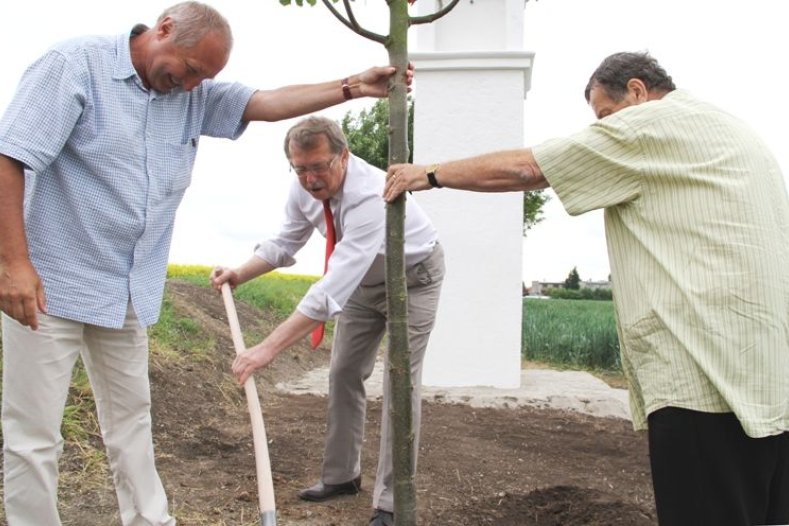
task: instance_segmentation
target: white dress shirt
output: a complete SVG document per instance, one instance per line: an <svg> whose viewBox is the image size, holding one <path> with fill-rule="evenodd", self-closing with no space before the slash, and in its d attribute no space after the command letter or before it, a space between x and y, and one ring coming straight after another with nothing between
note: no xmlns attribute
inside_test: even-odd
<svg viewBox="0 0 789 526"><path fill-rule="evenodd" d="M386 173L351 154L342 188L330 201L335 224L337 241L325 275L311 287L297 307L298 311L312 319L325 321L341 313L346 302L360 284L370 285L383 283L385 279L384 268L386 221L386 204L382 197ZM276 236L261 243L255 248L255 255L275 267L292 266L295 262L294 256L307 242L316 227L325 238L326 227L322 202L316 199L294 178L286 206L284 223ZM405 264L408 269L429 256L437 242L437 232L426 214L418 205L412 195L407 195L405 225Z"/></svg>

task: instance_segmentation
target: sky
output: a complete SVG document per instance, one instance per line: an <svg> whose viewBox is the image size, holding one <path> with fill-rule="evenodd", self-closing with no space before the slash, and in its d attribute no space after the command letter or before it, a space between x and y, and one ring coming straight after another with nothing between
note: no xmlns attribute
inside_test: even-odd
<svg viewBox="0 0 789 526"><path fill-rule="evenodd" d="M786 139L789 122L789 74L784 61L789 45L784 0L649 0L529 0L524 7L524 49L535 53L531 88L524 102L524 146L580 130L595 119L582 94L590 74L605 56L616 51L649 51L665 67L678 86L744 119L766 140L789 178L789 150ZM252 123L239 141L202 139L191 184L178 212L170 260L175 263L234 266L250 258L256 243L277 231L292 176L282 150L283 136L294 120L273 123ZM229 63L217 79L241 82L260 89L337 79L389 61L384 48L345 29L321 4L312 8L282 7L277 0L210 1L230 20L236 43ZM26 66L56 41L85 34L114 34L123 32L139 21L152 26L160 12L172 2L149 0L113 2L111 11L104 0L51 1L29 0L0 3L0 17L5 23L0 36L0 111L7 105ZM570 218L554 195L545 208L545 220L530 231L523 242L523 280L528 284L533 280L562 281L575 266L583 280L605 280L609 274L602 215L599 211ZM384 0L355 0L361 24L378 33L387 33L388 17ZM322 270L322 240L315 237L302 252L291 271L319 275ZM320 112L338 120L349 111L356 113L374 103L368 99L355 101ZM415 32L411 33L411 50L419 50ZM418 98L418 70L413 93Z"/></svg>

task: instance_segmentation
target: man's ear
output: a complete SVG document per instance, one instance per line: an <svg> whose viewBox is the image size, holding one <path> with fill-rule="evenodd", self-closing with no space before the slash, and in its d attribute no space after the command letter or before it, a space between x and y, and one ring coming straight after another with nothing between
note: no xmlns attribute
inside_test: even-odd
<svg viewBox="0 0 789 526"><path fill-rule="evenodd" d="M649 91L645 84L641 79L635 78L631 78L626 84L628 92L632 95L635 100L639 103L649 100Z"/></svg>
<svg viewBox="0 0 789 526"><path fill-rule="evenodd" d="M174 28L174 24L172 18L167 16L157 24L156 30L156 34L159 39L164 39L168 38L172 35Z"/></svg>

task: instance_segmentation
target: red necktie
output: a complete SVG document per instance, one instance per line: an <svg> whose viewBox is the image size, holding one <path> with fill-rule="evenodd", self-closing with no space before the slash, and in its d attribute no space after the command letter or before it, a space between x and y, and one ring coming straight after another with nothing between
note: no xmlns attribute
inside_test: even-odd
<svg viewBox="0 0 789 526"><path fill-rule="evenodd" d="M326 223L326 245L324 271L324 275L328 268L329 259L334 249L336 242L336 235L333 215L330 207L329 200L324 200L323 203L325 223ZM317 349L323 339L325 328L325 323L322 323L313 330L311 340L312 348Z"/></svg>

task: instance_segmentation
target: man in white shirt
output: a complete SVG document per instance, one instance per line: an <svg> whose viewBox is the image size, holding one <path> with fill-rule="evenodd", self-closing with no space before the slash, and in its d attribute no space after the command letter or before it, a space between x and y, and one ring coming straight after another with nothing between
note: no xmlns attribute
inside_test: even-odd
<svg viewBox="0 0 789 526"><path fill-rule="evenodd" d="M286 205L286 219L278 235L258 245L252 258L235 269L219 267L212 272L211 283L218 290L225 281L233 287L280 267L294 265L294 256L305 244L316 227L326 237L336 237L336 245L328 260L325 275L311 287L292 315L261 342L237 357L232 369L241 384L258 368L267 366L277 355L329 320L337 316L331 362L327 433L321 481L298 494L303 500L322 501L340 495L358 493L361 487L360 461L366 408L364 381L372 372L387 320L384 274L385 228L385 203L382 197L386 174L351 154L341 129L333 120L313 116L302 120L288 131L285 141L285 152L296 175ZM407 199L405 219L405 261L408 292L409 340L413 389L414 455L418 449L421 409L421 377L424 354L434 322L444 273L443 251L438 243L436 230L414 199ZM381 427L381 442L373 501L374 514L370 522L373 526L393 525L392 431L388 418L383 416ZM385 370L382 414L387 416L390 400L389 374ZM333 228L325 220L332 218Z"/></svg>

